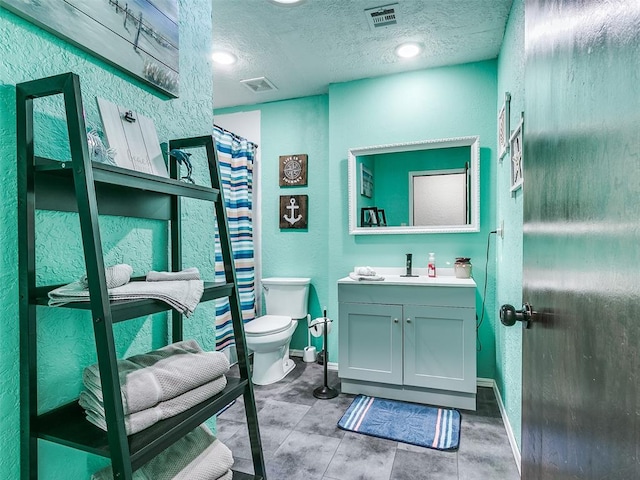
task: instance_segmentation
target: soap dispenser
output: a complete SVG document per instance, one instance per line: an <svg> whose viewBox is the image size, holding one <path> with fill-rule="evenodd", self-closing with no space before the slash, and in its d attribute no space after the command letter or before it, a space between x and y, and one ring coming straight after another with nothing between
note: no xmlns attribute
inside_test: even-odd
<svg viewBox="0 0 640 480"><path fill-rule="evenodd" d="M436 268L435 253L429 253L428 266L428 276L434 278L436 277Z"/></svg>

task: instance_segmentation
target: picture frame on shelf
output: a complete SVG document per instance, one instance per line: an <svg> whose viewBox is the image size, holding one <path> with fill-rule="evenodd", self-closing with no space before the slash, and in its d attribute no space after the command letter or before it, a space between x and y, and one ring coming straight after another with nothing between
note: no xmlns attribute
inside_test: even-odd
<svg viewBox="0 0 640 480"><path fill-rule="evenodd" d="M377 218L377 225L380 226L387 226L386 216L385 211L384 209L378 209L376 210Z"/></svg>
<svg viewBox="0 0 640 480"><path fill-rule="evenodd" d="M519 124L510 137L509 143L511 162L511 184L510 191L514 192L522 187L524 178L523 177L523 138L524 118L524 114L522 114Z"/></svg>
<svg viewBox="0 0 640 480"><path fill-rule="evenodd" d="M498 129L497 136L498 158L501 162L509 149L510 129L510 104L511 96L509 92L506 91L503 104L498 113L497 122Z"/></svg>
<svg viewBox="0 0 640 480"><path fill-rule="evenodd" d="M361 163L360 166L360 194L368 198L373 198L373 174L371 170Z"/></svg>
<svg viewBox="0 0 640 480"><path fill-rule="evenodd" d="M369 227L378 226L378 209L375 207L362 207L361 210L361 227Z"/></svg>

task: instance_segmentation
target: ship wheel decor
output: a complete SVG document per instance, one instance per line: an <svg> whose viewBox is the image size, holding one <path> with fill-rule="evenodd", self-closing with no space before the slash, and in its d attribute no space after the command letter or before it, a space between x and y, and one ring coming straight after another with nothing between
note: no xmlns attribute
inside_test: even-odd
<svg viewBox="0 0 640 480"><path fill-rule="evenodd" d="M279 186L307 186L307 168L308 154L297 154L295 155L285 155L279 157Z"/></svg>
<svg viewBox="0 0 640 480"><path fill-rule="evenodd" d="M308 204L308 195L286 195L284 196L280 196L280 218L279 225L280 229L306 229L308 226L307 220Z"/></svg>

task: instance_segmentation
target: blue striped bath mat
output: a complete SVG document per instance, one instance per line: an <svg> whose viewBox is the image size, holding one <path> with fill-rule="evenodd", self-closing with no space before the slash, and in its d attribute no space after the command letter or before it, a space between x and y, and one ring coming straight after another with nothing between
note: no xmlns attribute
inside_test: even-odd
<svg viewBox="0 0 640 480"><path fill-rule="evenodd" d="M460 412L454 409L440 408L380 398L358 395L354 400L338 423L339 428L350 431L438 450L457 450L459 445L461 418Z"/></svg>

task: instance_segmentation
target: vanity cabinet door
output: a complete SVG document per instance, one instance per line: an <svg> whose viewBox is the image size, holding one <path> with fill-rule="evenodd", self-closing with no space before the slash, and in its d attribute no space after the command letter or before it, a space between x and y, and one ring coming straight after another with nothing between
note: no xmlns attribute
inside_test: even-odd
<svg viewBox="0 0 640 480"><path fill-rule="evenodd" d="M474 310L465 308L420 306L404 305L404 385L473 393L476 391L476 359Z"/></svg>
<svg viewBox="0 0 640 480"><path fill-rule="evenodd" d="M349 303L340 303L339 308L339 377L344 378L400 385L402 384L402 306L396 305Z"/></svg>

